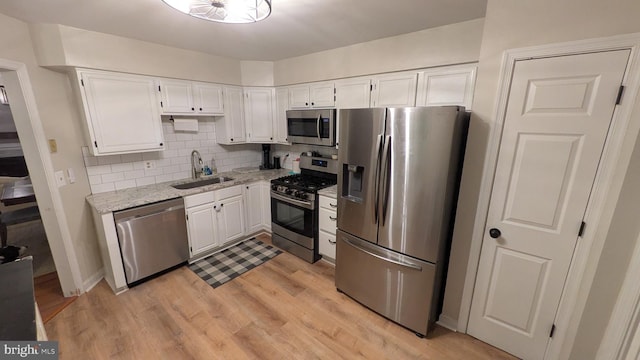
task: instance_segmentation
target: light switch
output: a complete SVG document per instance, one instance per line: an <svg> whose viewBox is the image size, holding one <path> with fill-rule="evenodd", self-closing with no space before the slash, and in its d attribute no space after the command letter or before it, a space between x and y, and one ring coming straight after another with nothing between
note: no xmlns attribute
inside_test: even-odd
<svg viewBox="0 0 640 360"><path fill-rule="evenodd" d="M69 168L67 169L67 173L68 179L70 184L72 184L76 182L75 172L74 172L73 168Z"/></svg>
<svg viewBox="0 0 640 360"><path fill-rule="evenodd" d="M51 154L52 153L56 153L57 151L57 144L55 139L48 139L48 142Z"/></svg>
<svg viewBox="0 0 640 360"><path fill-rule="evenodd" d="M62 170L58 171L57 171L54 173L57 185L59 186L57 187L61 187L66 185L66 182L64 174Z"/></svg>

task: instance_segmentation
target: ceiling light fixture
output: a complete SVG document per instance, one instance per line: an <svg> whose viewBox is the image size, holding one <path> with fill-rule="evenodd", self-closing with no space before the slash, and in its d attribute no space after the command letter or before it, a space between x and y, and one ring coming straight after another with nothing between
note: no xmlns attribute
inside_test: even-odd
<svg viewBox="0 0 640 360"><path fill-rule="evenodd" d="M168 5L181 12L197 18L216 22L229 23L253 23L264 19L270 15L271 11L271 4L272 0L162 0Z"/></svg>

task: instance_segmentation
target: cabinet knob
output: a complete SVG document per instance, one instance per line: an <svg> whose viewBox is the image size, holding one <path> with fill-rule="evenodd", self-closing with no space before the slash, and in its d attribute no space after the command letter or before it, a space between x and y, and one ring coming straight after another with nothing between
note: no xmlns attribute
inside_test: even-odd
<svg viewBox="0 0 640 360"><path fill-rule="evenodd" d="M308 102L305 102L305 105L308 106L309 105Z"/></svg>
<svg viewBox="0 0 640 360"><path fill-rule="evenodd" d="M270 137L270 140L273 140L273 137Z"/></svg>
<svg viewBox="0 0 640 360"><path fill-rule="evenodd" d="M204 109L200 108L199 107L199 111L202 111Z"/></svg>
<svg viewBox="0 0 640 360"><path fill-rule="evenodd" d="M224 204L221 203L220 206L220 208L222 208Z"/></svg>
<svg viewBox="0 0 640 360"><path fill-rule="evenodd" d="M313 107L314 103L314 102L312 102L311 104Z"/></svg>
<svg viewBox="0 0 640 360"><path fill-rule="evenodd" d="M233 138L230 138L230 141L233 141Z"/></svg>
<svg viewBox="0 0 640 360"><path fill-rule="evenodd" d="M195 109L196 108L192 107L191 110L194 111Z"/></svg>
<svg viewBox="0 0 640 360"><path fill-rule="evenodd" d="M163 145L162 141L161 143L159 143L160 146L164 146Z"/></svg>

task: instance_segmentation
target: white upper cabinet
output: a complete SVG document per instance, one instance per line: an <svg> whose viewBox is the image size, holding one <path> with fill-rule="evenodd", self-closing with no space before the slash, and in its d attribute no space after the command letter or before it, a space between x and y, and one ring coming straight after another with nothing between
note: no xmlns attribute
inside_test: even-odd
<svg viewBox="0 0 640 360"><path fill-rule="evenodd" d="M353 79L337 80L335 83L335 97L336 95L335 107L339 109L368 108L370 104L370 99L372 87L370 78L357 78Z"/></svg>
<svg viewBox="0 0 640 360"><path fill-rule="evenodd" d="M275 88L250 88L244 87L244 93L245 97L244 101L245 117L247 136L247 142L262 143L270 143L274 142L274 132L275 92Z"/></svg>
<svg viewBox="0 0 640 360"><path fill-rule="evenodd" d="M419 73L417 96L417 106L433 106L456 105L465 106L466 110L471 110L476 74L477 65L468 65L452 66L435 69L426 70Z"/></svg>
<svg viewBox="0 0 640 360"><path fill-rule="evenodd" d="M291 109L318 108L330 108L335 106L335 90L333 82L320 82L316 83L293 86L289 88L289 105Z"/></svg>
<svg viewBox="0 0 640 360"><path fill-rule="evenodd" d="M171 79L159 79L159 88L162 99L162 113L166 115L183 115L187 114L194 115L222 115L224 111L223 104L222 85Z"/></svg>
<svg viewBox="0 0 640 360"><path fill-rule="evenodd" d="M378 76L373 77L372 82L373 87L371 97L371 107L411 107L416 105L417 72L405 72Z"/></svg>
<svg viewBox="0 0 640 360"><path fill-rule="evenodd" d="M289 110L289 90L285 86L280 88L276 88L276 109L274 117L274 138L276 143L287 143L287 122L286 111Z"/></svg>
<svg viewBox="0 0 640 360"><path fill-rule="evenodd" d="M79 89L87 133L90 140L90 151L94 156L165 150L161 123L159 102L156 85L154 78L135 75L79 69L76 73L77 84Z"/></svg>
<svg viewBox="0 0 640 360"><path fill-rule="evenodd" d="M223 86L216 84L193 82L193 94L195 102L195 110L201 115L224 115Z"/></svg>
<svg viewBox="0 0 640 360"><path fill-rule="evenodd" d="M246 142L245 127L243 95L243 91L242 87L232 86L224 86L224 116L216 120L216 138L218 143L223 144L233 144Z"/></svg>

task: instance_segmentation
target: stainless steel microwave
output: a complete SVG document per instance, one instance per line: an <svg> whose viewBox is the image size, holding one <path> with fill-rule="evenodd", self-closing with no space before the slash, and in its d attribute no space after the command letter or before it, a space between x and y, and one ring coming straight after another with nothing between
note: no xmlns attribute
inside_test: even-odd
<svg viewBox="0 0 640 360"><path fill-rule="evenodd" d="M292 110L286 111L287 119L287 140L292 143L328 146L335 146L336 142L335 136L336 132L336 109L314 109L312 110Z"/></svg>

